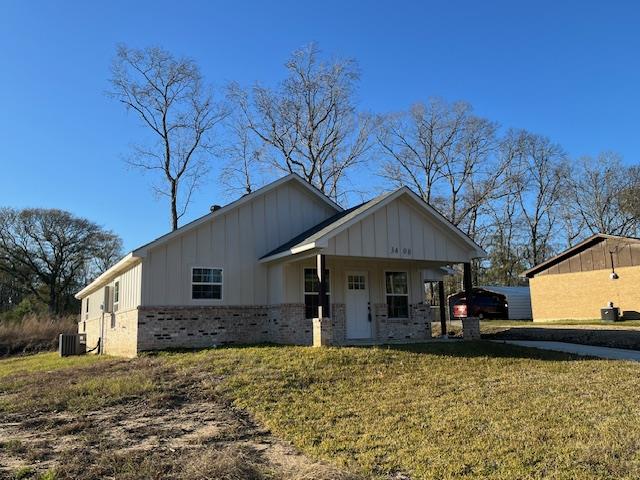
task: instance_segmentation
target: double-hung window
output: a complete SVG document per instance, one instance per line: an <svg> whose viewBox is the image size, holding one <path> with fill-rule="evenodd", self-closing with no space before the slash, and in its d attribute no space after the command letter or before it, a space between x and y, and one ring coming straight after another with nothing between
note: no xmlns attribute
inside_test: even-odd
<svg viewBox="0 0 640 480"><path fill-rule="evenodd" d="M116 281L114 285L113 294L113 310L114 312L118 310L119 301L120 283L119 281Z"/></svg>
<svg viewBox="0 0 640 480"><path fill-rule="evenodd" d="M389 318L408 318L409 314L408 295L408 276L407 272L385 272L386 296Z"/></svg>
<svg viewBox="0 0 640 480"><path fill-rule="evenodd" d="M194 267L192 270L192 298L197 300L204 299L221 300L222 298L223 272L221 268L208 268Z"/></svg>
<svg viewBox="0 0 640 480"><path fill-rule="evenodd" d="M319 283L316 268L304 268L304 292L305 314L305 319L311 319L317 317L318 313L319 299ZM327 287L326 296L327 294L327 302L329 306L329 311L325 313L327 317L330 317L330 281L329 270L325 270L325 275Z"/></svg>

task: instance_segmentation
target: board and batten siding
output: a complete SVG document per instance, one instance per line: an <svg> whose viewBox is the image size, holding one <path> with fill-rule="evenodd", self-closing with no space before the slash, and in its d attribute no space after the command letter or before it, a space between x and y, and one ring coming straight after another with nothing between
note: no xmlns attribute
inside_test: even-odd
<svg viewBox="0 0 640 480"><path fill-rule="evenodd" d="M270 274L270 269L282 269L277 265L260 264L259 258L306 230L335 214L336 210L305 188L293 182L288 182L220 215L201 225L149 250L143 261L144 278L142 296L142 305L151 306L190 305L259 305L279 303L282 298L282 285L268 281L279 276L274 272ZM191 270L196 267L223 268L222 300L192 300L191 295Z"/></svg>
<svg viewBox="0 0 640 480"><path fill-rule="evenodd" d="M445 263L466 262L470 260L470 250L458 236L448 232L426 213L401 197L380 208L371 215L367 216L329 240L329 244L325 254L332 255L377 258L398 258L441 262Z"/></svg>
<svg viewBox="0 0 640 480"><path fill-rule="evenodd" d="M603 240L552 265L536 273L535 276L563 274L585 272L600 270L608 270L612 269L611 256L613 252L614 267L640 266L640 243L637 239L613 238L608 238Z"/></svg>
<svg viewBox="0 0 640 480"><path fill-rule="evenodd" d="M81 320L89 320L98 318L102 315L102 311L101 307L104 302L106 285L113 288L116 282L120 281L119 290L119 296L118 311L126 311L139 307L141 302L142 263L138 263L126 271L115 277L108 283L82 299L81 308ZM89 305L89 312L86 311L87 301Z"/></svg>

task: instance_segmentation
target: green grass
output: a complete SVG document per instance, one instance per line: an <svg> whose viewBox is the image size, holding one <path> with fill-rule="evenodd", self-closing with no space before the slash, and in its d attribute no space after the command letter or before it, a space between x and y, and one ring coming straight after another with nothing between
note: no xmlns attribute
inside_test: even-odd
<svg viewBox="0 0 640 480"><path fill-rule="evenodd" d="M30 373L43 372L71 368L90 366L109 358L92 355L77 356L61 358L57 353L46 353L42 354L4 358L0 358L0 379L20 373Z"/></svg>
<svg viewBox="0 0 640 480"><path fill-rule="evenodd" d="M192 353L165 353L132 360L102 359L83 357L60 359L48 354L14 359L12 369L18 373L0 379L0 410L27 418L33 412L92 412L117 403L134 408L150 408L152 404L167 405L164 399L179 387L183 393L180 402L226 399L249 413L263 425L313 458L323 459L366 478L384 479L405 474L413 479L450 478L504 479L523 478L589 479L602 478L640 478L640 410L637 405L640 363L581 359L564 354L483 342L437 343L407 347L325 348L271 346L222 348ZM129 454L95 459L73 472L94 468L86 477L142 478L161 475L165 467L187 478L181 456L146 461L147 451L134 458ZM1 444L7 453L18 454L26 447L19 442ZM14 390L6 389L12 380L21 384ZM224 464L225 472L241 466ZM206 478L224 478L217 473Z"/></svg>
<svg viewBox="0 0 640 480"><path fill-rule="evenodd" d="M56 353L47 353L0 360L0 406L0 412L18 412L35 409L40 410L62 410L85 411L120 402L132 397L148 395L158 389L150 368L139 371L132 371L125 360L105 356L87 355L61 358ZM66 371L72 373L61 378L56 374Z"/></svg>
<svg viewBox="0 0 640 480"><path fill-rule="evenodd" d="M478 342L474 344L443 344L404 348L331 348L275 347L219 349L195 354L171 354L166 358L184 368L205 369L225 379L214 387L214 393L231 398L236 406L252 412L258 420L305 452L380 479L399 471L417 479L440 478L640 478L640 414L636 402L640 365L629 362L579 360L567 355Z"/></svg>

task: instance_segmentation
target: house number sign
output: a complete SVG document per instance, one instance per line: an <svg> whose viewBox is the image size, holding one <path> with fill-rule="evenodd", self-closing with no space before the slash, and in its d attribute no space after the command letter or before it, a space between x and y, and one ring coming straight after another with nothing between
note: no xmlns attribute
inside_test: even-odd
<svg viewBox="0 0 640 480"><path fill-rule="evenodd" d="M412 252L411 253L411 248L405 247L391 246L390 249L390 253L393 255L398 255L402 257L410 257Z"/></svg>

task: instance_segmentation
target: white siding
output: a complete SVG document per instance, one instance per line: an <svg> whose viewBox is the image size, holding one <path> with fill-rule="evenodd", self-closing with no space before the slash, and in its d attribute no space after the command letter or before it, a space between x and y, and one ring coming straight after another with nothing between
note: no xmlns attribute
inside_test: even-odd
<svg viewBox="0 0 640 480"><path fill-rule="evenodd" d="M120 282L119 289L119 296L118 311L122 312L136 308L141 304L142 264L139 263L114 278L106 285L93 292L88 296L82 299L81 308L81 320L88 320L101 317L102 311L101 306L104 303L106 286L113 288L116 282ZM89 304L89 310L87 314L86 310L87 301Z"/></svg>
<svg viewBox="0 0 640 480"><path fill-rule="evenodd" d="M332 255L360 257L397 258L440 262L447 263L468 262L470 254L469 247L457 236L447 231L434 219L402 198L398 198L330 239L326 253Z"/></svg>
<svg viewBox="0 0 640 480"><path fill-rule="evenodd" d="M426 267L413 262L403 261L356 259L341 259L333 257L327 257L327 267L330 272L331 303L344 303L346 291L346 276L348 271L363 271L368 272L370 303L386 303L385 271L394 271L407 272L409 280L409 303L414 304L424 302L423 272ZM309 258L295 263L288 264L285 271L286 293L285 303L304 303L303 280L303 268L316 268L315 258Z"/></svg>
<svg viewBox="0 0 640 480"><path fill-rule="evenodd" d="M295 182L287 182L222 215L218 216L192 230L150 250L143 260L145 288L143 294L143 305L243 305L279 303L283 296L283 285L275 281L278 276L278 267L259 263L259 258L306 230L335 214L335 210L317 196ZM191 300L191 271L193 267L223 268L223 300Z"/></svg>

